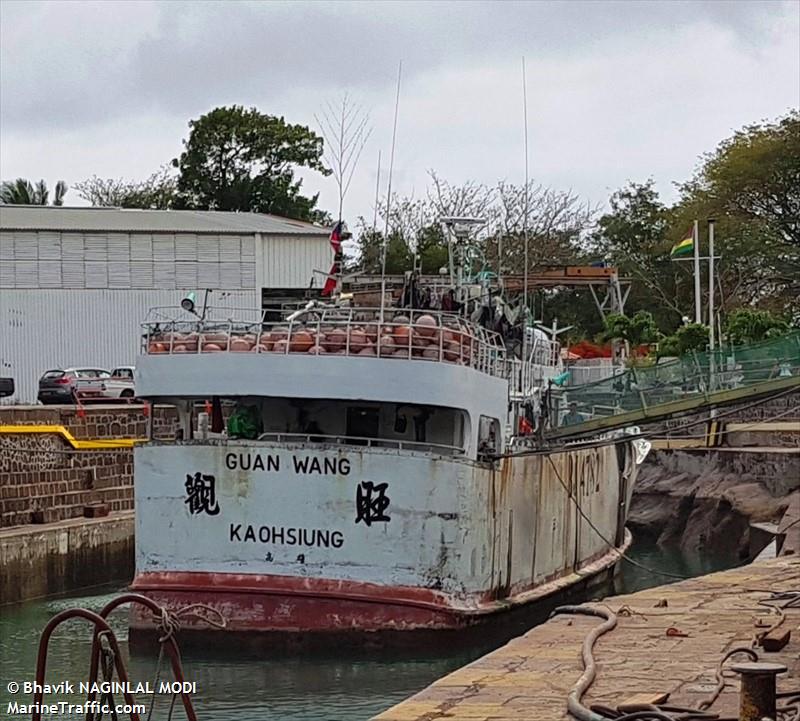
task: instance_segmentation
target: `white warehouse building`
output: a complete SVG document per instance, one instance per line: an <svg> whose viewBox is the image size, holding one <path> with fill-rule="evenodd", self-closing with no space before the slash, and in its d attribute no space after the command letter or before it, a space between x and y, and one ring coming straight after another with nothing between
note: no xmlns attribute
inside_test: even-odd
<svg viewBox="0 0 800 721"><path fill-rule="evenodd" d="M46 370L80 366L108 368L121 365L135 365L141 325L151 307L177 306L188 291L195 291L199 303L209 288L209 305L242 308L275 308L319 293L333 261L328 230L308 223L269 215L204 211L173 211L0 205L0 376L15 378L16 394L4 402L36 403L39 376Z"/></svg>

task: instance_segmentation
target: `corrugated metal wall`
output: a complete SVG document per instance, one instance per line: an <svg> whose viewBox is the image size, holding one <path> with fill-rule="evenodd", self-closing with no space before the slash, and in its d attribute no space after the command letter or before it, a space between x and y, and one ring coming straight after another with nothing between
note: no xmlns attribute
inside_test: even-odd
<svg viewBox="0 0 800 721"><path fill-rule="evenodd" d="M134 365L139 351L140 326L152 306L178 306L185 291L175 290L43 290L0 290L0 376L13 376L17 389L15 396L1 402L10 403L35 403L38 390L38 379L44 370L81 365L108 368L119 365ZM227 295L217 294L213 301L215 307L250 307L254 305L253 291L230 290Z"/></svg>
<svg viewBox="0 0 800 721"><path fill-rule="evenodd" d="M213 306L260 308L261 288L308 288L312 277L317 288L325 281L312 270L329 270L333 258L327 236L166 233L0 231L0 376L14 376L18 389L13 402L36 402L39 375L46 369L83 365L106 367L135 364L140 325L150 307L177 305L186 290L210 289L227 292L213 294ZM262 248L255 248L258 237Z"/></svg>
<svg viewBox="0 0 800 721"><path fill-rule="evenodd" d="M68 233L33 231L2 231L0 235L0 288L192 289L200 287L218 289L255 289L255 235L146 234L136 233ZM292 262L291 241L278 250L288 256L287 261ZM286 266L277 258L277 266Z"/></svg>
<svg viewBox="0 0 800 721"><path fill-rule="evenodd" d="M312 272L316 269L328 273L333 261L333 256L329 241L326 237L314 236L271 236L263 235L262 240L263 251L262 272L262 286L269 288L308 288L313 277L313 287L323 287L325 278Z"/></svg>

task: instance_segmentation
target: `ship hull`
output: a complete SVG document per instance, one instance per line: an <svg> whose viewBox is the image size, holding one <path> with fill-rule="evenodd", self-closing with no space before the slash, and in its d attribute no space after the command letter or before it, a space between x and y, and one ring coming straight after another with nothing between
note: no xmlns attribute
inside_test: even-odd
<svg viewBox="0 0 800 721"><path fill-rule="evenodd" d="M471 648L477 640L486 643L511 637L535 623L542 622L556 605L612 591L620 554L626 551L633 539L627 531L624 544L585 564L579 571L556 578L510 598L484 601L478 608L453 607L444 596L428 589L383 587L356 583L302 582L295 578L240 574L172 573L140 574L130 589L148 596L168 610L195 608L197 613L180 617L181 645L208 650L210 643L219 650L281 651L290 648L315 649L381 647L396 649L413 648L416 653L426 646L432 650L440 649L443 642ZM133 648L150 648L158 644L152 618L134 608L130 620L130 638ZM224 619L224 627L215 625Z"/></svg>
<svg viewBox="0 0 800 721"><path fill-rule="evenodd" d="M228 446L166 446L137 449L137 573L132 587L174 612L195 605L195 612L181 612L181 637L221 638L250 645L258 639L288 645L371 641L391 644L422 635L440 635L484 626L487 621L564 598L591 585L606 583L630 538L623 528L636 466L612 447L558 454L549 463L543 456L504 460L497 468L444 458L411 457L369 449L315 449L311 457L307 448L232 448ZM193 512L186 492L175 487L194 480L196 468L215 480L213 499L205 494L205 511ZM358 493L366 478L385 483L386 506L373 502L371 523L359 520ZM153 636L153 619L135 615L130 619L133 640ZM319 459L320 474L288 478L287 469L293 472L310 457Z"/></svg>

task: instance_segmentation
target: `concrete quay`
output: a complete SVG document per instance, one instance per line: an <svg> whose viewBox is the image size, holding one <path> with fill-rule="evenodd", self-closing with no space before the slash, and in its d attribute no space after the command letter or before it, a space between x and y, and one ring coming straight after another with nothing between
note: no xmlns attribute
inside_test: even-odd
<svg viewBox="0 0 800 721"><path fill-rule="evenodd" d="M779 615L757 604L775 591L800 591L800 556L787 556L631 594L606 598L601 604L620 615L617 627L599 639L593 650L598 669L597 678L583 699L584 705L600 704L613 708L638 694L669 693L669 703L694 708L715 690L717 665L728 650L742 646L750 647L757 631L756 621L774 623ZM373 721L435 721L454 718L475 721L555 721L572 718L565 709L568 693L583 671L580 655L583 639L602 619L560 614L493 652L435 682L425 690L375 717ZM778 690L800 690L800 608L787 609L781 630L791 630L790 642L779 652L768 653L756 648L761 660L788 665L789 672L778 677ZM740 683L734 674L726 670L726 687L709 711L737 719Z"/></svg>
<svg viewBox="0 0 800 721"><path fill-rule="evenodd" d="M134 552L134 511L122 511L97 519L81 518L69 519L42 525L32 524L0 530L0 608L4 605L103 585L116 581L128 582L132 576Z"/></svg>

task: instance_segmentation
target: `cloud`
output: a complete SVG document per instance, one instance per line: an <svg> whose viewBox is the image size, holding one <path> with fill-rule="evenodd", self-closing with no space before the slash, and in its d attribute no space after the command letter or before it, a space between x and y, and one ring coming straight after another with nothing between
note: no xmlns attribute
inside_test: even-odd
<svg viewBox="0 0 800 721"><path fill-rule="evenodd" d="M779 114L800 103L800 5L794 2L625 2L395 2L229 3L203 2L0 3L0 175L63 178L73 183L90 175L144 177L179 153L188 120L220 104L239 103L312 126L323 101L349 89L371 112L375 130L349 194L349 213L371 215L378 149L382 150L385 185L398 60L404 62L394 189L403 194L424 192L427 168L454 182L523 179L520 59L527 59L531 174L544 183L575 190L598 203L628 179L655 177L664 193L690 174L697 157L743 124ZM303 172L307 192L321 191L321 205L334 208L336 191L331 180Z"/></svg>

